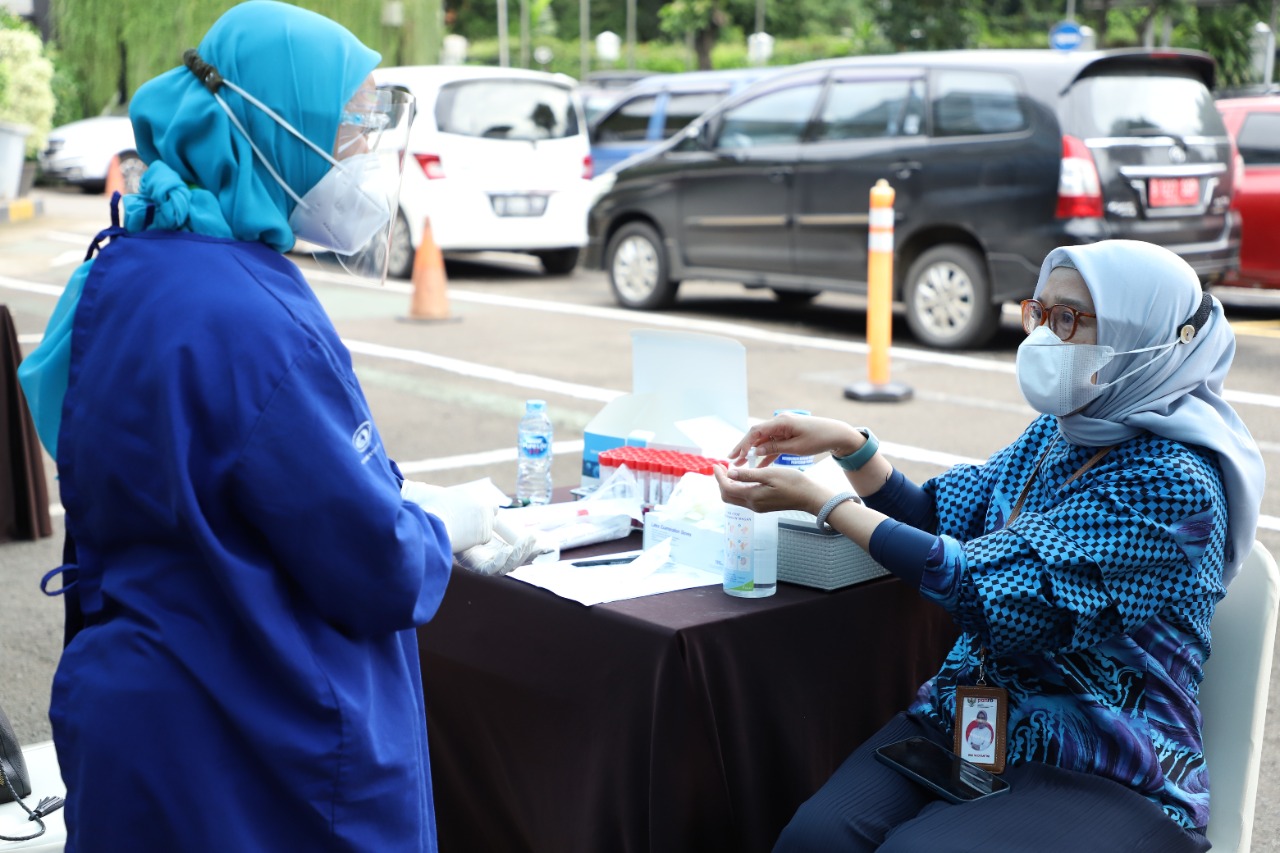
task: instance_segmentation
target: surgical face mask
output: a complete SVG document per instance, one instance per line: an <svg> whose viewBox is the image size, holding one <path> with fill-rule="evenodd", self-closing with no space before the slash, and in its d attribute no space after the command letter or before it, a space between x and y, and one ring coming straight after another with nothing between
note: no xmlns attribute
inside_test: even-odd
<svg viewBox="0 0 1280 853"><path fill-rule="evenodd" d="M1158 361L1153 359L1106 384L1096 384L1093 376L1117 356L1171 348L1179 342L1175 342L1119 353L1107 345L1073 344L1061 340L1045 325L1033 330L1017 349L1016 373L1021 391L1030 405L1041 413L1058 416L1064 416L1085 407L1108 389Z"/></svg>
<svg viewBox="0 0 1280 853"><path fill-rule="evenodd" d="M353 156L335 164L316 185L301 197L289 219L290 228L298 238L339 254L350 256L367 247L378 232L385 228L391 217L387 197L382 188L379 160L376 154L366 153Z"/></svg>

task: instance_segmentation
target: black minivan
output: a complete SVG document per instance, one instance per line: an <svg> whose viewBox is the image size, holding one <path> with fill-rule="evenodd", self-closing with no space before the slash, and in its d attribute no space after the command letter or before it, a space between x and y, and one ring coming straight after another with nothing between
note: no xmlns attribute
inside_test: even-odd
<svg viewBox="0 0 1280 853"><path fill-rule="evenodd" d="M978 347L996 332L1003 303L1030 296L1043 258L1054 247L1122 237L1159 243L1181 254L1207 283L1238 266L1241 226L1232 208L1235 151L1212 99L1214 60L1199 51L1123 49L1106 51L972 50L859 57L812 62L759 82L699 118L682 133L600 180L614 180L590 211L586 266L606 270L619 304L651 310L671 305L682 279L724 280L771 288L783 302L807 301L823 290L866 292L869 189L882 177L895 189L895 298L904 303L909 327L919 342L942 348Z"/></svg>

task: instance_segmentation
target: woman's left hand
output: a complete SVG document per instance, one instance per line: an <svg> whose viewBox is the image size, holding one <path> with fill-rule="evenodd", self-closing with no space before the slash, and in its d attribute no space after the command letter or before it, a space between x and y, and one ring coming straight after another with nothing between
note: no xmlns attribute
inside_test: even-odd
<svg viewBox="0 0 1280 853"><path fill-rule="evenodd" d="M727 503L745 507L757 512L767 512L785 510L801 510L816 514L830 496L829 490L796 469L778 466L727 469L715 465L714 471L723 500Z"/></svg>

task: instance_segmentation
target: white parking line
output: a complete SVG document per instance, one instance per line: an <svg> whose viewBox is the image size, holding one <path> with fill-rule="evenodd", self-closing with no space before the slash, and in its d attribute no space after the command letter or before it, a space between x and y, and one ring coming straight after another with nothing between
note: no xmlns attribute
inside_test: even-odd
<svg viewBox="0 0 1280 853"><path fill-rule="evenodd" d="M440 458L396 463L402 473L407 475L428 472L433 472L511 462L516 460L516 447ZM584 447L583 440L553 442L553 455L574 454L581 453Z"/></svg>
<svg viewBox="0 0 1280 853"><path fill-rule="evenodd" d="M49 263L49 267L52 269L64 266L74 265L78 265L84 261L84 250L70 250L60 254L52 259Z"/></svg>
<svg viewBox="0 0 1280 853"><path fill-rule="evenodd" d="M608 402L620 396L625 392L551 379L539 376L433 354L417 350L394 347L346 339L342 341L351 352L417 364L465 376L510 384L522 388L536 390L600 402Z"/></svg>
<svg viewBox="0 0 1280 853"><path fill-rule="evenodd" d="M45 232L45 236L50 239L57 241L69 243L83 246L87 248L97 234L97 232L90 234L80 234L72 232L58 231L51 230Z"/></svg>
<svg viewBox="0 0 1280 853"><path fill-rule="evenodd" d="M62 285L51 285L11 278L6 276L0 276L0 287L4 287L9 289L57 297L61 296L64 289Z"/></svg>

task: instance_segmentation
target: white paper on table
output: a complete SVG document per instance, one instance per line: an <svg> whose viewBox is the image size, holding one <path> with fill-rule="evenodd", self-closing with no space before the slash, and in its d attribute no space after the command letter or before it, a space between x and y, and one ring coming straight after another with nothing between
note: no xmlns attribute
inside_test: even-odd
<svg viewBox="0 0 1280 853"><path fill-rule="evenodd" d="M664 541L643 552L627 552L577 560L530 564L516 569L506 576L548 590L564 598L590 605L639 597L690 588L720 584L723 580L721 573L673 562L669 560L670 540ZM624 558L637 554L633 562L616 565L576 566L572 563L598 559Z"/></svg>

